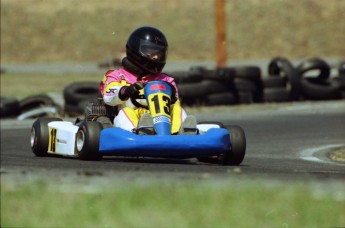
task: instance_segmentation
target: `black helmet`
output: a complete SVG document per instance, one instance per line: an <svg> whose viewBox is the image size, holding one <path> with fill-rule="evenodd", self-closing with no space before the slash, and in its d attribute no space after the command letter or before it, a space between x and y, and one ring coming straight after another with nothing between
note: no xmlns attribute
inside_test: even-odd
<svg viewBox="0 0 345 228"><path fill-rule="evenodd" d="M148 73L153 74L161 72L165 65L167 56L168 44L165 35L159 30L155 28L146 26L137 29L132 32L127 41L126 48L126 54L129 61L135 65Z"/></svg>

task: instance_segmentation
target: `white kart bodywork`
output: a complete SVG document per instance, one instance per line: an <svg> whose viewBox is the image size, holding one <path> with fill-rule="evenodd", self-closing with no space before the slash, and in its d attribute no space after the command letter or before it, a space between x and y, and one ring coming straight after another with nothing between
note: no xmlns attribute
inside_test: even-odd
<svg viewBox="0 0 345 228"><path fill-rule="evenodd" d="M199 133L202 134L208 131L209 129L214 128L219 128L221 127L217 124L197 124L197 128L199 129Z"/></svg>
<svg viewBox="0 0 345 228"><path fill-rule="evenodd" d="M48 154L56 154L60 155L78 157L77 150L77 145L84 142L76 142L77 138L77 134L79 127L75 125L71 122L65 121L55 121L48 123L49 133ZM220 128L220 126L216 124L198 124L197 127L199 129L199 133L202 134L212 128Z"/></svg>
<svg viewBox="0 0 345 228"><path fill-rule="evenodd" d="M76 145L76 135L79 128L79 127L70 122L66 121L54 121L49 123L48 122L49 134L49 140L48 153L55 154L57 154L69 156L77 156Z"/></svg>

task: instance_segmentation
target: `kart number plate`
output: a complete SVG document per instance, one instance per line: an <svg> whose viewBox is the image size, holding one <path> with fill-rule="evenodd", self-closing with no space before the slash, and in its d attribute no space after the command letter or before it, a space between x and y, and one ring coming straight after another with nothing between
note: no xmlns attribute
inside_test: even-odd
<svg viewBox="0 0 345 228"><path fill-rule="evenodd" d="M148 100L151 113L152 117L160 116L163 115L169 117L170 117L170 107L171 101L170 97L163 93L157 93L149 95Z"/></svg>
<svg viewBox="0 0 345 228"><path fill-rule="evenodd" d="M55 128L50 128L49 134L49 138L48 151L52 152L56 152L56 143L57 139L56 141L57 129Z"/></svg>

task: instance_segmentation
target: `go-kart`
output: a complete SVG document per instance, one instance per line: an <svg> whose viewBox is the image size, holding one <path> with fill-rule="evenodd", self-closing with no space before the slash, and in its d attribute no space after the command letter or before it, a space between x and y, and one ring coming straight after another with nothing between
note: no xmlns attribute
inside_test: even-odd
<svg viewBox="0 0 345 228"><path fill-rule="evenodd" d="M108 110L110 106L106 106L100 98L97 103L92 105L86 112L85 119L74 123L57 118L38 118L33 124L31 131L31 149L36 156L47 156L51 154L76 157L83 160L100 160L104 156L146 157L169 158L179 158L183 159L196 158L201 162L218 163L224 165L240 165L244 158L246 147L246 140L244 132L242 128L238 126L229 126L225 127L222 123L209 121L210 122L199 122L194 129L187 129L195 133L186 135L182 134L172 135L171 130L170 107L173 88L170 84L162 81L154 81L147 83L144 87L144 97L153 120L153 126L143 126L143 128L153 128L154 135L150 135L140 134L141 130L140 127L130 132L118 127L108 126L101 122L99 117L113 115L115 114ZM145 107L134 98L131 98L132 103L138 106Z"/></svg>

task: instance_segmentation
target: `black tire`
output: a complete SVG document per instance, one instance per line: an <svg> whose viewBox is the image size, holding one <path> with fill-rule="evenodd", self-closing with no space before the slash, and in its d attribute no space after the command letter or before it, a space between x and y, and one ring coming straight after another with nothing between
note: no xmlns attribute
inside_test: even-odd
<svg viewBox="0 0 345 228"><path fill-rule="evenodd" d="M236 95L236 99L237 103L242 104L250 104L254 102L253 95L253 93L249 91L239 91Z"/></svg>
<svg viewBox="0 0 345 228"><path fill-rule="evenodd" d="M280 56L273 58L269 63L268 68L268 72L270 76L286 76L287 71L286 73L285 69L287 64L290 67L292 65L290 61L287 59L283 57L278 57Z"/></svg>
<svg viewBox="0 0 345 228"><path fill-rule="evenodd" d="M204 66L191 66L189 69L189 75L195 75L193 76L197 75L202 76L204 72L207 68Z"/></svg>
<svg viewBox="0 0 345 228"><path fill-rule="evenodd" d="M98 82L77 82L69 85L65 87L63 93L64 99L66 104L77 105L82 101L93 99L102 97L101 96L101 95Z"/></svg>
<svg viewBox="0 0 345 228"><path fill-rule="evenodd" d="M237 91L243 91L250 92L254 94L258 89L257 85L252 81L250 80L239 78L235 78L234 83L235 87Z"/></svg>
<svg viewBox="0 0 345 228"><path fill-rule="evenodd" d="M187 83L194 83L202 81L202 75L196 74L191 74L187 71L177 71L173 72L167 74L172 77L173 77L176 84Z"/></svg>
<svg viewBox="0 0 345 228"><path fill-rule="evenodd" d="M5 118L18 116L20 113L21 112L20 109L19 101L15 98L7 97L1 97L0 100L0 118Z"/></svg>
<svg viewBox="0 0 345 228"><path fill-rule="evenodd" d="M275 88L279 87L284 88L287 86L287 78L286 76L282 76L276 75L278 76L271 75L267 77L264 77L262 80L264 89L267 88Z"/></svg>
<svg viewBox="0 0 345 228"><path fill-rule="evenodd" d="M237 103L243 104L243 103L247 104L252 103L254 102L255 98L254 98L258 90L258 88L256 84L253 81L245 79L237 78L235 78L234 82L235 92L235 96Z"/></svg>
<svg viewBox="0 0 345 228"><path fill-rule="evenodd" d="M261 79L261 70L259 67L255 66L239 66L237 67L232 67L232 68L234 72L235 77L243 78L248 80L255 81L260 81Z"/></svg>
<svg viewBox="0 0 345 228"><path fill-rule="evenodd" d="M65 104L65 109L64 107L65 114L71 117L74 117L79 116L84 114L84 108L81 106L77 105Z"/></svg>
<svg viewBox="0 0 345 228"><path fill-rule="evenodd" d="M100 160L102 159L102 155L99 151L99 141L100 133L102 129L102 124L96 121L83 121L79 127L76 137L76 146L78 155L81 160Z"/></svg>
<svg viewBox="0 0 345 228"><path fill-rule="evenodd" d="M50 96L43 94L38 94L40 95L35 95L24 98L21 101L20 99L20 104L21 112L24 112L29 111L32 109L44 106L57 106L54 101Z"/></svg>
<svg viewBox="0 0 345 228"><path fill-rule="evenodd" d="M99 116L96 121L100 123L101 124L103 129L108 128L114 127L113 123L112 122L109 117L105 116Z"/></svg>
<svg viewBox="0 0 345 228"><path fill-rule="evenodd" d="M220 160L222 165L235 165L237 166L241 164L245 156L246 148L246 137L244 132L242 128L238 126L233 125L228 127L230 135L231 150L226 153L224 153Z"/></svg>
<svg viewBox="0 0 345 228"><path fill-rule="evenodd" d="M215 78L217 78L219 80L229 83L233 82L233 81L235 77L235 70L231 67L220 67L216 69L215 74Z"/></svg>
<svg viewBox="0 0 345 228"><path fill-rule="evenodd" d="M340 86L339 82L335 80L330 80L321 85L322 84L316 84L311 82L306 79L301 79L301 84L303 88L303 94L306 99L319 100L324 100L341 99L342 97Z"/></svg>
<svg viewBox="0 0 345 228"><path fill-rule="evenodd" d="M42 117L59 117L61 113L61 110L59 106L44 106L46 107L42 107L34 108L28 111L24 112L22 112L18 117L17 115L17 120L34 119L36 119Z"/></svg>
<svg viewBox="0 0 345 228"><path fill-rule="evenodd" d="M204 105L202 104L201 103L201 99L203 98L197 97L199 98L193 97L180 97L181 104L184 106L191 106L189 107Z"/></svg>
<svg viewBox="0 0 345 228"><path fill-rule="evenodd" d="M197 160L201 162L216 164L217 163L223 165L232 165L237 166L241 164L245 156L246 148L246 137L244 132L242 128L238 126L233 125L228 127L230 136L231 150L230 150L223 154L217 157L218 156L208 157L198 157ZM201 122L198 124L202 123L206 123L217 124L222 128L226 128L222 123L216 122Z"/></svg>
<svg viewBox="0 0 345 228"><path fill-rule="evenodd" d="M88 100L81 100L77 105L65 103L65 110L64 110L66 115L73 117L80 116L85 114L85 108L89 102Z"/></svg>
<svg viewBox="0 0 345 228"><path fill-rule="evenodd" d="M233 68L235 77L235 82L237 79L246 80L252 82L255 86L255 90L253 90L253 101L256 102L262 102L263 98L263 85L261 77L261 70L259 67L255 66L244 66L240 67L235 67Z"/></svg>
<svg viewBox="0 0 345 228"><path fill-rule="evenodd" d="M282 102L291 101L290 93L286 88L280 87L274 87L270 88L266 88L264 91L264 98L265 102Z"/></svg>
<svg viewBox="0 0 345 228"><path fill-rule="evenodd" d="M291 89L290 88L291 98L294 100L299 100L301 96L302 92L302 89L298 72L294 66L293 66L289 60L283 57L277 57L273 59L270 61L268 68L269 75L275 75L286 76L288 79Z"/></svg>
<svg viewBox="0 0 345 228"><path fill-rule="evenodd" d="M231 105L236 103L236 100L234 94L230 92L221 92L223 93L219 93L211 94L205 97L205 105L210 105L208 106L217 105Z"/></svg>
<svg viewBox="0 0 345 228"><path fill-rule="evenodd" d="M220 82L225 82L227 83L232 82L235 76L233 68L229 67L219 67L221 68L211 69L204 69L201 73L201 79L204 80L214 80Z"/></svg>
<svg viewBox="0 0 345 228"><path fill-rule="evenodd" d="M345 91L345 76L339 76L337 77L331 78L331 80L333 80L337 82L339 84L340 90Z"/></svg>
<svg viewBox="0 0 345 228"><path fill-rule="evenodd" d="M193 83L183 84L179 85L179 96L184 99L185 98L197 98L205 96L214 93L229 91L229 86L223 83L217 81L211 80L204 80L202 81L197 83Z"/></svg>
<svg viewBox="0 0 345 228"><path fill-rule="evenodd" d="M45 117L43 118L38 118L33 124L31 130L31 138L30 140L32 152L37 156L40 157L46 156L48 155L47 150L48 152L49 136L49 132L48 123L55 121L62 121L62 119L58 118L51 118Z"/></svg>
<svg viewBox="0 0 345 228"><path fill-rule="evenodd" d="M330 74L330 67L324 60L317 58L310 58L312 59L308 59L300 63L297 67L298 72L300 76L305 78L310 77L315 79L318 81L324 81L329 78ZM317 70L319 74L318 75L306 76L309 71L313 71Z"/></svg>

